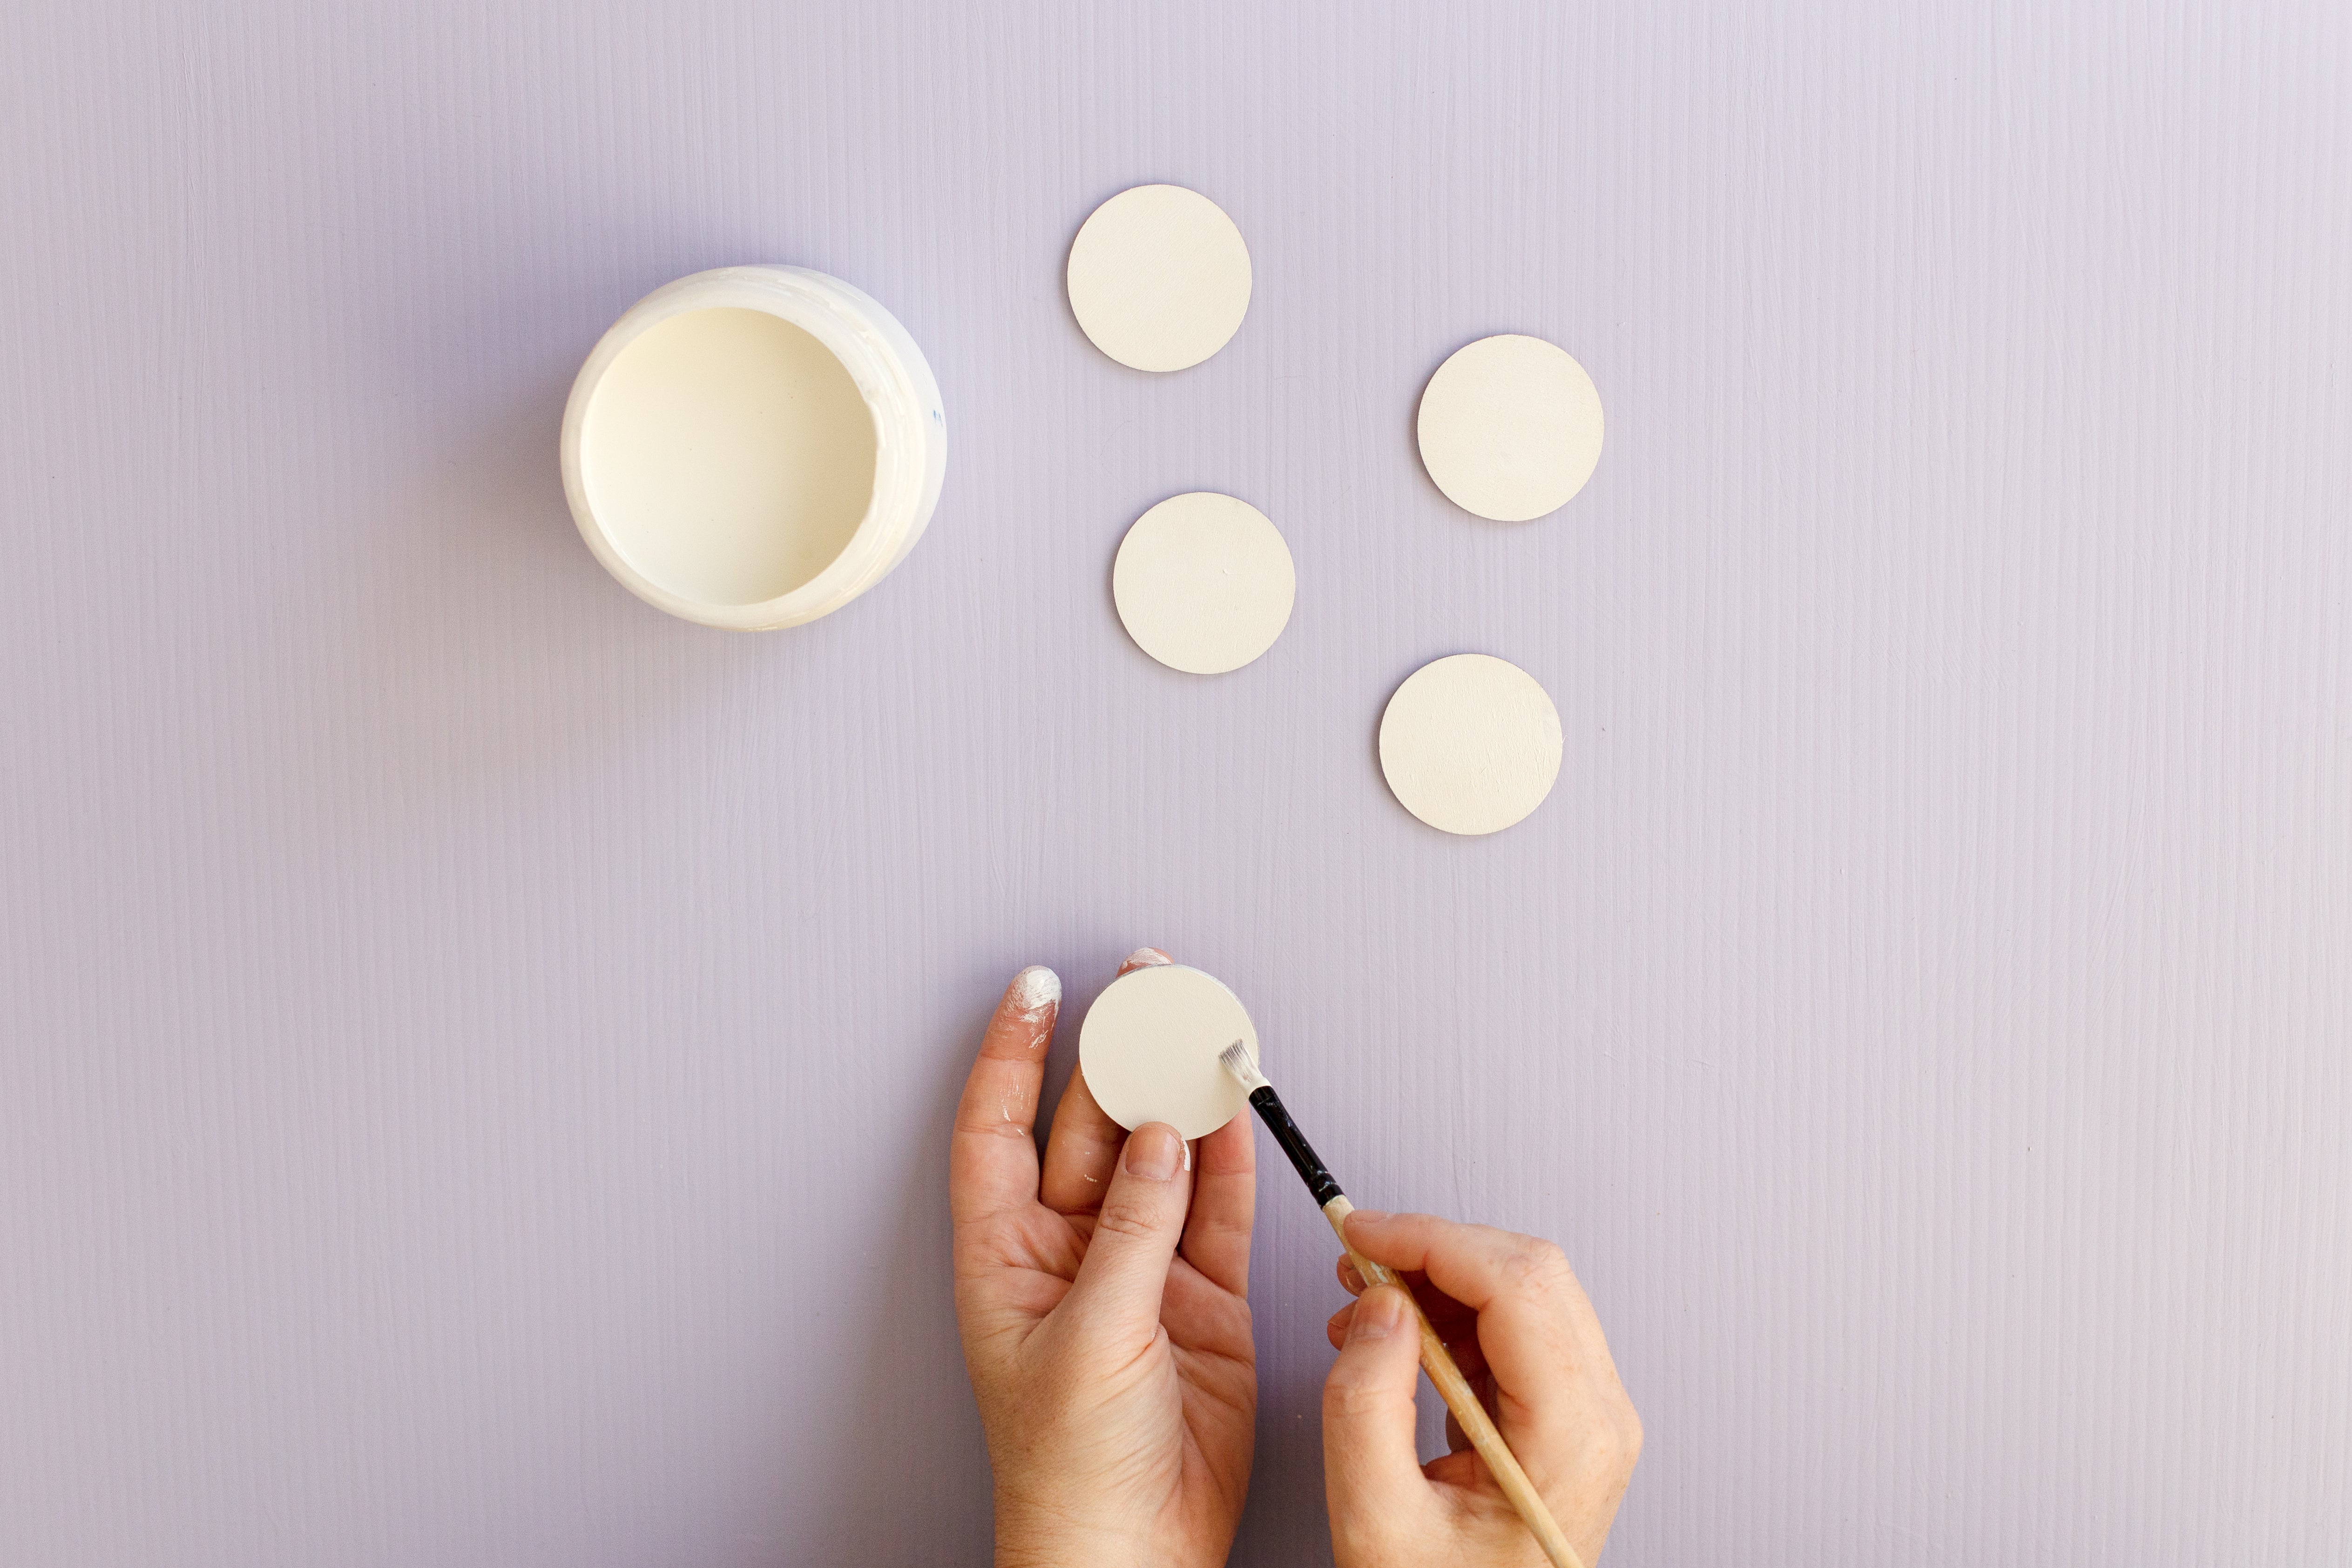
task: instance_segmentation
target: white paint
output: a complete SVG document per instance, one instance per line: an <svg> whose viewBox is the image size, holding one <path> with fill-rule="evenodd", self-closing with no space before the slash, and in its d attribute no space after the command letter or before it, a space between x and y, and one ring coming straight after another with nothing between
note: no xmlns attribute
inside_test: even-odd
<svg viewBox="0 0 2352 1568"><path fill-rule="evenodd" d="M1172 963L1139 969L1117 979L1096 998L1080 1028L1080 1067L1089 1090L1107 1115L1129 1131L1151 1121L1168 1122L1187 1141L1204 1136L1246 1109L1246 1096L1218 1061L1219 1053L1238 1037L1263 1059L1258 1039L1245 1009L1230 989L1201 970Z"/></svg>
<svg viewBox="0 0 2352 1568"><path fill-rule="evenodd" d="M583 445L589 500L616 548L649 580L684 597L727 606L773 600L811 581L844 551L871 502L877 443L870 414L842 363L804 330L768 312L734 307L687 311L649 328L617 356L590 402Z"/></svg>
<svg viewBox="0 0 2352 1568"><path fill-rule="evenodd" d="M1268 649L1286 626L1295 603L1295 564L1280 532L1261 511L1234 497L1205 491L1176 496L1151 508L1128 531L1116 557L1113 573L1113 595L1121 622L1140 648L1165 666L1194 674L1220 674L1247 665Z"/></svg>
<svg viewBox="0 0 2352 1568"><path fill-rule="evenodd" d="M1059 1002L1063 994L1062 983L1055 972L1046 966L1034 965L1024 969L1014 977L1010 988L1012 999L1016 1011L1024 1017L1034 1018Z"/></svg>
<svg viewBox="0 0 2352 1568"><path fill-rule="evenodd" d="M1556 709L1539 683L1517 667L1491 656L1466 654L1438 659L1413 673L1393 694L1383 713L1378 742L1382 771L1395 796L1412 815L1433 826L1461 836L1497 832L1522 820L1545 799L1559 776L1563 733Z"/></svg>
<svg viewBox="0 0 2352 1568"><path fill-rule="evenodd" d="M1087 337L1109 358L1139 370L1172 373L1213 356L1234 334L1246 313L1252 289L1251 258L1235 224L1214 202L1182 186L1154 184L1131 188L1101 204L1082 226L1070 249L1065 278L1072 310Z"/></svg>
<svg viewBox="0 0 2352 1568"><path fill-rule="evenodd" d="M886 310L842 280L798 268L760 265L698 273L648 294L606 332L582 367L566 410L562 455L567 494L583 537L614 576L646 601L684 618L736 630L793 626L838 608L875 584L913 548L935 508L944 472L946 426L937 387L919 348Z"/></svg>
<svg viewBox="0 0 2352 1568"><path fill-rule="evenodd" d="M1417 417L1418 446L1429 477L1450 500L1477 516L1507 522L1531 520L1556 510L1582 489L1597 465L1602 444L1602 412L1597 389L1580 364L1559 347L1538 338L1510 333L1484 339L1461 348L1440 366L1423 391Z"/></svg>

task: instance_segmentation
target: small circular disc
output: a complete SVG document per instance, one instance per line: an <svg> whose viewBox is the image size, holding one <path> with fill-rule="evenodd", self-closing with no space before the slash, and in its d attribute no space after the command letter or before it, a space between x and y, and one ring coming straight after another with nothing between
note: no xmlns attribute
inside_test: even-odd
<svg viewBox="0 0 2352 1568"><path fill-rule="evenodd" d="M1223 984L1198 969L1171 964L1138 969L1116 980L1097 997L1080 1026L1080 1066L1088 1089L1106 1114L1129 1131L1152 1121L1166 1122L1189 1142L1214 1131L1247 1108L1246 1094L1220 1064L1219 1054L1238 1037L1258 1057L1258 1037L1241 1002Z"/></svg>
<svg viewBox="0 0 2352 1568"><path fill-rule="evenodd" d="M1557 779L1562 757L1562 731L1557 710L1540 685L1522 669L1500 658L1466 653L1438 659L1412 673L1391 697L1384 711L1378 740L1381 767L1391 791L1409 812L1431 826L1465 837L1496 832L1519 822L1544 801Z"/></svg>
<svg viewBox="0 0 2352 1568"><path fill-rule="evenodd" d="M1261 511L1236 498L1205 490L1173 497L1151 508L1129 529L1115 559L1112 585L1117 610L1129 635L1147 654L1172 668L1196 674L1220 674L1249 664L1271 647L1286 625L1294 604L1296 583L1294 562L1279 531Z"/></svg>
<svg viewBox="0 0 2352 1568"><path fill-rule="evenodd" d="M1536 337L1509 334L1486 338L1459 349L1433 374L1421 398L1417 422L1418 445L1429 477L1448 498L1473 514L1494 521L1522 521L1543 516L1563 505L1584 486L1596 467L1602 445L1602 412L1597 389L1582 366L1561 348Z"/></svg>
<svg viewBox="0 0 2352 1568"><path fill-rule="evenodd" d="M1171 372L1191 367L1213 355L1233 337L1244 319L1251 295L1252 273L1248 250L1232 218L1205 196L1179 185L1155 184L1131 188L1101 204L1083 225L1071 247L1065 276L1072 310L1087 336L1109 358L1140 371Z"/></svg>

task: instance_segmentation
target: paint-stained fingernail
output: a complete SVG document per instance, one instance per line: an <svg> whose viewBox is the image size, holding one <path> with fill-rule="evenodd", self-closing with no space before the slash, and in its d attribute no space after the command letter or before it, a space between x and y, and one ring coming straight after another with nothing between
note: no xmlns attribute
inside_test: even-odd
<svg viewBox="0 0 2352 1568"><path fill-rule="evenodd" d="M1183 1144L1172 1128L1161 1123L1149 1123L1134 1132L1128 1141L1123 1161L1126 1170L1132 1175L1151 1181L1166 1181L1175 1173Z"/></svg>
<svg viewBox="0 0 2352 1568"><path fill-rule="evenodd" d="M1154 947L1145 946L1135 950L1122 963L1121 969L1170 965L1173 963L1172 958L1166 952Z"/></svg>
<svg viewBox="0 0 2352 1568"><path fill-rule="evenodd" d="M1024 1017L1037 1017L1060 1002L1063 993L1062 983L1053 969L1041 965L1032 965L1022 970L1013 977L1007 989L1007 996L1018 1013Z"/></svg>
<svg viewBox="0 0 2352 1568"><path fill-rule="evenodd" d="M1381 1287L1365 1293L1357 1303L1349 1330L1348 1338L1350 1342L1385 1339L1398 1331L1405 1317L1405 1300L1401 1291L1391 1287Z"/></svg>
<svg viewBox="0 0 2352 1568"><path fill-rule="evenodd" d="M1343 1286L1352 1293L1360 1295L1366 1288L1364 1280L1351 1259L1343 1259L1340 1268Z"/></svg>
<svg viewBox="0 0 2352 1568"><path fill-rule="evenodd" d="M1391 1217L1388 1212L1366 1209L1354 1209L1348 1217L1350 1226L1358 1225L1373 1226L1379 1225Z"/></svg>

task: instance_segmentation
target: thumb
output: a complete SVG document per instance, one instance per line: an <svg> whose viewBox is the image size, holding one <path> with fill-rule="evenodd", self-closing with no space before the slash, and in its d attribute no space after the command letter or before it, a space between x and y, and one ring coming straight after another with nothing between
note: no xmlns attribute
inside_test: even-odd
<svg viewBox="0 0 2352 1568"><path fill-rule="evenodd" d="M1087 1247L1066 1302L1079 1318L1093 1323L1147 1336L1157 1330L1165 1282L1183 1226L1191 1190L1183 1142L1171 1126L1155 1121L1131 1133L1102 1202Z"/></svg>
<svg viewBox="0 0 2352 1568"><path fill-rule="evenodd" d="M1420 1341L1416 1318L1406 1294L1393 1286L1377 1286L1364 1291L1356 1303L1346 1341L1327 1376L1322 1406L1328 1500L1334 1542L1367 1543L1427 1488L1417 1457L1414 1397L1419 1372Z"/></svg>

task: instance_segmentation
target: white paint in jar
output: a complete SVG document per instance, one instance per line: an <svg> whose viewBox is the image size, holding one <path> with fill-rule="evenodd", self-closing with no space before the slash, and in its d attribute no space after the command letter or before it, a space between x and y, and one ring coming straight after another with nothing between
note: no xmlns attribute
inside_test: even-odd
<svg viewBox="0 0 2352 1568"><path fill-rule="evenodd" d="M721 268L680 279L641 299L600 339L576 378L564 416L560 457L567 497L583 537L606 570L638 596L669 613L710 626L749 630L796 626L841 607L873 585L912 550L934 511L943 478L946 428L937 384L919 347L888 310L845 281L809 269L769 265Z"/></svg>

